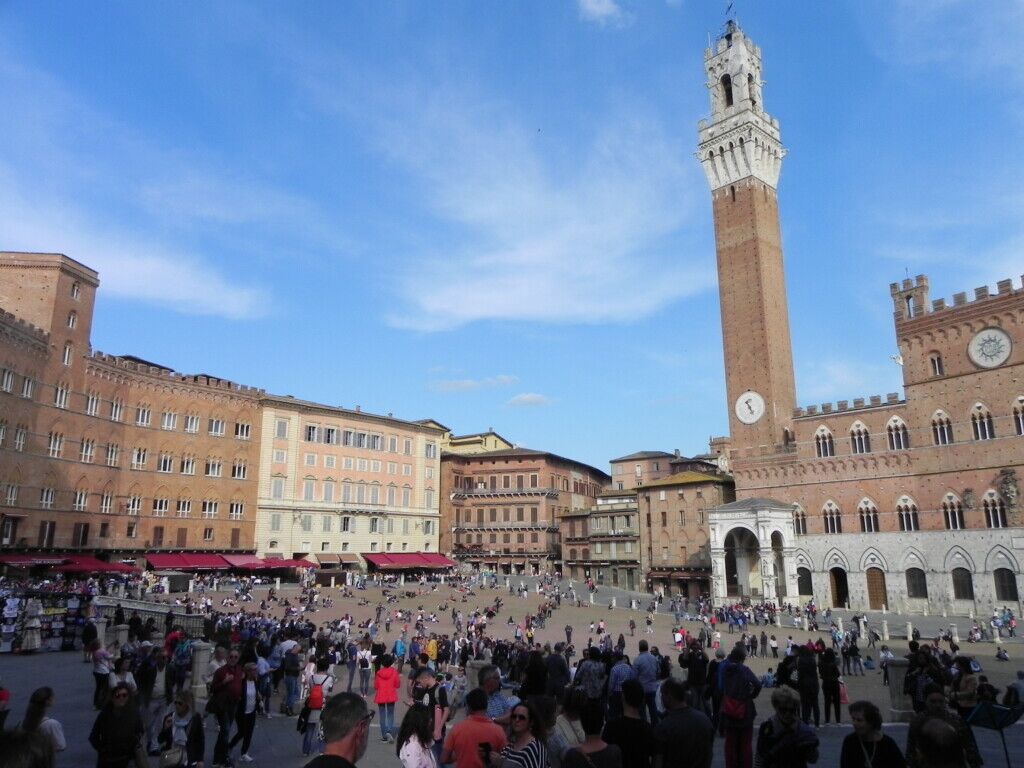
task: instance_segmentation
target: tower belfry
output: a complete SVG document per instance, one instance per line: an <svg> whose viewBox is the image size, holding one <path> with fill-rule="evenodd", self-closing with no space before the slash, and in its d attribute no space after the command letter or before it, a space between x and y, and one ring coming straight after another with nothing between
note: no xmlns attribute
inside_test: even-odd
<svg viewBox="0 0 1024 768"><path fill-rule="evenodd" d="M712 49L705 50L705 66L712 118L700 121L698 155L712 191L724 350L732 448L779 448L789 443L795 391L776 190L785 150L781 145L778 122L763 110L761 51L731 19Z"/></svg>

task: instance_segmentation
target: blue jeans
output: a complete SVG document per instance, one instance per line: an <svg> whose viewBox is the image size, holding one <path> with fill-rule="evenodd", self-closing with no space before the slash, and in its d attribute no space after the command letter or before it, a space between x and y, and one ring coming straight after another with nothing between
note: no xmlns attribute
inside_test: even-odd
<svg viewBox="0 0 1024 768"><path fill-rule="evenodd" d="M320 723L307 723L303 736L303 745L302 749L304 757L321 752L323 748L323 742L320 736Z"/></svg>
<svg viewBox="0 0 1024 768"><path fill-rule="evenodd" d="M656 691L654 692L645 692L644 697L649 721L652 726L657 725L659 719L659 715L656 704Z"/></svg>
<svg viewBox="0 0 1024 768"><path fill-rule="evenodd" d="M382 703L378 705L380 721L379 721L382 739L387 737L389 734L394 735L396 734L394 723L394 715L395 703Z"/></svg>
<svg viewBox="0 0 1024 768"><path fill-rule="evenodd" d="M287 711L292 712L296 708L299 695L299 677L285 674L286 694L286 701L285 706Z"/></svg>

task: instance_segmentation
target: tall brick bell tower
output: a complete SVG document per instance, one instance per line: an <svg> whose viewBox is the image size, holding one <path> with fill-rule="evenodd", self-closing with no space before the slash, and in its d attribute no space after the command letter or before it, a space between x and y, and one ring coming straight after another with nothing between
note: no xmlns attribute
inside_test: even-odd
<svg viewBox="0 0 1024 768"><path fill-rule="evenodd" d="M776 188L785 151L780 142L779 123L763 110L761 94L761 51L733 21L728 21L714 48L705 50L705 67L711 104L711 119L699 122L699 157L712 191L723 338L732 448L775 451L790 441L792 412L795 406L795 390Z"/></svg>

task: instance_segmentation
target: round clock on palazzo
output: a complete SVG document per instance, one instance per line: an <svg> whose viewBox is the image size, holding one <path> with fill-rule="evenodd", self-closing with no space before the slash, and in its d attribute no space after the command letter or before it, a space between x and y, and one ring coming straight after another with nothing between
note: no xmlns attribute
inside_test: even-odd
<svg viewBox="0 0 1024 768"><path fill-rule="evenodd" d="M743 423L749 425L756 423L763 415L765 411L765 402L762 396L757 392L750 390L740 395L735 404L735 413L738 419Z"/></svg>
<svg viewBox="0 0 1024 768"><path fill-rule="evenodd" d="M1012 349L1012 342L1008 334L1000 328L994 327L988 327L977 333L970 341L968 347L968 353L971 360L977 365L984 368L993 368L1003 364L1008 360Z"/></svg>

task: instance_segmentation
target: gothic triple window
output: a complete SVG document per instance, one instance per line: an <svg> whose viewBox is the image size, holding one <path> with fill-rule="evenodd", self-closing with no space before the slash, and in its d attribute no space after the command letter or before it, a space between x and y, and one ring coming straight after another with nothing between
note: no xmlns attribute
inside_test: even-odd
<svg viewBox="0 0 1024 768"><path fill-rule="evenodd" d="M918 508L914 501L908 497L904 496L898 500L896 507L900 531L916 531L920 529Z"/></svg>
<svg viewBox="0 0 1024 768"><path fill-rule="evenodd" d="M932 432L934 444L938 446L950 445L954 442L952 424L949 418L943 411L940 410L935 412L932 418Z"/></svg>
<svg viewBox="0 0 1024 768"><path fill-rule="evenodd" d="M805 512L799 506L795 506L793 515L794 519L794 532L798 535L807 535L807 521Z"/></svg>
<svg viewBox="0 0 1024 768"><path fill-rule="evenodd" d="M991 413L982 403L977 403L972 410L971 419L973 436L975 441L994 439L995 435L993 420Z"/></svg>
<svg viewBox="0 0 1024 768"><path fill-rule="evenodd" d="M815 433L815 450L817 458L824 458L831 457L835 455L834 441L831 432L824 426L820 426Z"/></svg>
<svg viewBox="0 0 1024 768"><path fill-rule="evenodd" d="M869 499L863 499L858 506L858 513L861 532L870 533L880 532L879 515L876 507Z"/></svg>
<svg viewBox="0 0 1024 768"><path fill-rule="evenodd" d="M898 417L894 417L887 423L887 432L889 451L905 450L909 449L909 434L905 423Z"/></svg>
<svg viewBox="0 0 1024 768"><path fill-rule="evenodd" d="M851 429L850 434L852 454L863 454L870 453L871 449L870 442L870 435L866 426L860 422L856 422Z"/></svg>
<svg viewBox="0 0 1024 768"><path fill-rule="evenodd" d="M1002 499L994 490L989 490L985 495L982 502L987 527L991 529L1002 528L1007 527L1007 519L1005 505Z"/></svg>
<svg viewBox="0 0 1024 768"><path fill-rule="evenodd" d="M1013 419L1016 436L1024 436L1024 397L1018 397L1013 409Z"/></svg>
<svg viewBox="0 0 1024 768"><path fill-rule="evenodd" d="M822 513L825 533L832 534L842 534L842 522L840 510L833 501L829 501L823 506Z"/></svg>
<svg viewBox="0 0 1024 768"><path fill-rule="evenodd" d="M942 509L945 528L949 530L960 530L965 528L964 516L962 504L958 498L952 494L947 494L941 505Z"/></svg>

